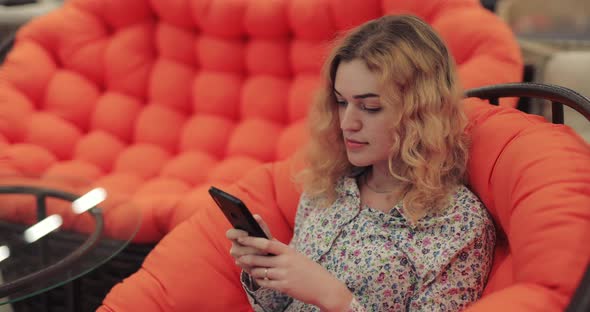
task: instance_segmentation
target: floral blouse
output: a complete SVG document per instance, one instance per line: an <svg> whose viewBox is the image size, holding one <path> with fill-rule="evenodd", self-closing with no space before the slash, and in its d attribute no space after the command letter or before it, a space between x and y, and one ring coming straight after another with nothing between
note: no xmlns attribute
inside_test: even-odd
<svg viewBox="0 0 590 312"><path fill-rule="evenodd" d="M296 216L294 234L290 246L320 264L340 280L345 283L354 296L348 311L459 311L479 298L483 290L491 267L495 237L494 225L484 206L467 187L462 186L457 189L448 207L437 213L427 215L415 224L405 217L401 203L397 205L387 213L361 205L360 192L355 179L347 177L339 180L336 188L337 198L330 208L319 208L315 199L302 194ZM261 288L252 290L249 275L244 272L241 277L244 288L255 311L319 311L318 307L297 300L272 289Z"/></svg>

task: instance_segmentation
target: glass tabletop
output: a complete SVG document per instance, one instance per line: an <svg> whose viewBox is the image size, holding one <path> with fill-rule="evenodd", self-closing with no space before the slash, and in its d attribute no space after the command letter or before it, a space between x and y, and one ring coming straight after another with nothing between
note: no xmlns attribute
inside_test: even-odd
<svg viewBox="0 0 590 312"><path fill-rule="evenodd" d="M141 218L139 209L134 209L132 202L128 196L117 194L108 194L103 187L75 178L49 178L0 176L0 305L24 299L64 284L91 271L111 259L129 244L139 229ZM110 224L104 220L116 220L115 224Z"/></svg>

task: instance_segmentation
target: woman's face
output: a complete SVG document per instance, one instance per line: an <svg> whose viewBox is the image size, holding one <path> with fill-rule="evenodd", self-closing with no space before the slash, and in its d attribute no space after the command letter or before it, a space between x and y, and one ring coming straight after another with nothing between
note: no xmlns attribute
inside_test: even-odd
<svg viewBox="0 0 590 312"><path fill-rule="evenodd" d="M362 167L371 165L385 169L387 168L390 149L392 145L391 122L391 107L386 107L381 104L378 87L378 76L369 70L362 60L354 60L347 62L341 62L338 67L335 78L335 95L338 105L339 121L343 136L348 159L355 166Z"/></svg>

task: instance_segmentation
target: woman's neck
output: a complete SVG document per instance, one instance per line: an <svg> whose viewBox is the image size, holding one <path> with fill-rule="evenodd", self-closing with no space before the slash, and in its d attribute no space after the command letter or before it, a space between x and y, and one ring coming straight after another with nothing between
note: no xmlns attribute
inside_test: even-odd
<svg viewBox="0 0 590 312"><path fill-rule="evenodd" d="M374 191L382 193L387 192L392 192L396 190L400 187L399 181L393 177L389 171L388 167L383 168L383 166L373 166L365 173L365 182L369 188Z"/></svg>

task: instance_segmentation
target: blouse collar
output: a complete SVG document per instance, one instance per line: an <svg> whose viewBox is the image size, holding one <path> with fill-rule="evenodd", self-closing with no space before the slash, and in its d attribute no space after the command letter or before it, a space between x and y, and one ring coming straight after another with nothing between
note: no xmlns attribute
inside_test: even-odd
<svg viewBox="0 0 590 312"><path fill-rule="evenodd" d="M357 182L359 175L353 176L346 176L339 179L336 184L335 190L337 195L337 199L341 199L346 199L345 202L353 201L351 207L353 206L357 213L363 208L361 204L360 197L360 190ZM395 215L399 214L410 228L414 229L418 226L418 222L413 221L405 212L401 202L394 205L391 210L385 214L391 215ZM338 209L342 209L342 207L332 207ZM339 200L335 202L340 202Z"/></svg>

